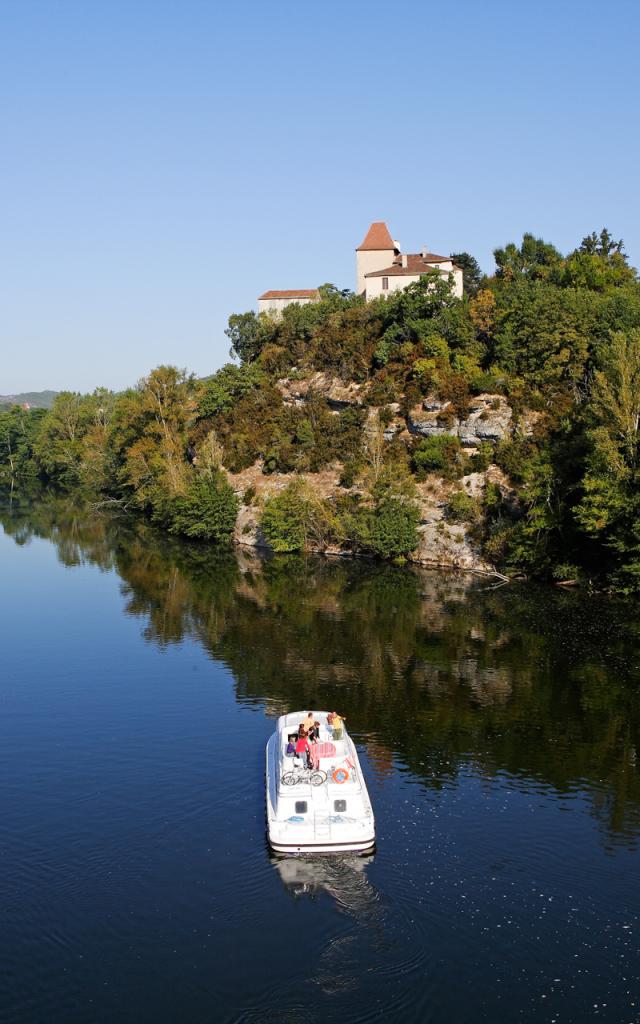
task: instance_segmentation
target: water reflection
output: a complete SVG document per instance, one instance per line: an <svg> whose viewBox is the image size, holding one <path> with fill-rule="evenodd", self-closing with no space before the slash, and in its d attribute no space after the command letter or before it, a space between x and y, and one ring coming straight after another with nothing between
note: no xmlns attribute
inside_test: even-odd
<svg viewBox="0 0 640 1024"><path fill-rule="evenodd" d="M382 786L398 764L429 787L451 786L468 767L488 778L507 773L518 783L552 787L566 799L586 794L608 841L633 843L640 830L640 783L637 760L639 722L639 646L637 608L627 603L524 585L493 589L473 578L374 565L298 558L262 561L248 554L221 553L160 535L143 523L93 513L69 500L48 495L37 502L16 495L0 514L5 532L24 545L34 536L50 539L64 565L71 567L89 562L120 575L127 613L142 620L147 642L162 646L179 643L185 636L196 638L215 658L223 659L233 672L238 702L258 703L274 716L294 706L339 706L367 751L372 771Z"/></svg>
<svg viewBox="0 0 640 1024"><path fill-rule="evenodd" d="M366 870L375 855L364 857L333 856L321 857L278 857L270 854L271 863L281 879L287 891L295 898L307 897L313 898L324 892L330 895L340 910L360 921L371 914L378 902L378 894L368 881Z"/></svg>

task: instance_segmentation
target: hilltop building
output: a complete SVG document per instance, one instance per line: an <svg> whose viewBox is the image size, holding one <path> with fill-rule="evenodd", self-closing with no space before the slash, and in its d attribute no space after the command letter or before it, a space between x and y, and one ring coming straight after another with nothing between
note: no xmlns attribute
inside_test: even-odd
<svg viewBox="0 0 640 1024"><path fill-rule="evenodd" d="M453 291L456 296L462 297L463 289L463 270L456 266L450 257L444 256L429 252L425 245L420 253L412 254L401 253L400 243L391 237L385 222L373 222L364 240L356 250L356 258L357 294L364 294L368 301L406 288L411 284L419 280L422 275L430 271L437 270L444 278L453 273Z"/></svg>
<svg viewBox="0 0 640 1024"><path fill-rule="evenodd" d="M285 306L292 304L306 305L320 300L320 294L318 289L301 289L297 290L272 290L264 292L258 299L258 313L268 313L272 316L280 317Z"/></svg>
<svg viewBox="0 0 640 1024"><path fill-rule="evenodd" d="M373 222L370 227L363 242L356 250L356 294L365 296L368 301L405 289L429 271L437 271L445 278L452 274L454 295L461 297L463 293L463 272L450 257L436 254L423 247L420 253L410 254L402 253L400 244L391 237L385 222ZM296 290L268 290L258 297L258 312L278 318L289 303L303 305L320 301L319 289L300 289Z"/></svg>

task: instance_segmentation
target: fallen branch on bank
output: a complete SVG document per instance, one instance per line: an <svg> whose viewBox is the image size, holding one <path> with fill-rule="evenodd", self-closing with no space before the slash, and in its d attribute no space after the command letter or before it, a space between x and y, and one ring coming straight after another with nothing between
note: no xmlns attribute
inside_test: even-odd
<svg viewBox="0 0 640 1024"><path fill-rule="evenodd" d="M131 504L130 500L127 500L110 497L95 502L91 502L89 506L92 511L97 512L106 509L115 510L125 512L129 510Z"/></svg>

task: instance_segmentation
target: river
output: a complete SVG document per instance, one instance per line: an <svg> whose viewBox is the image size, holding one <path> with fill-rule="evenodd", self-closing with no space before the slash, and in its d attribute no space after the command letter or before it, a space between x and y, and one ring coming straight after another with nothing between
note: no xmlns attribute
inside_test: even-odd
<svg viewBox="0 0 640 1024"><path fill-rule="evenodd" d="M640 620L635 603L523 584L496 587L491 580L356 562L223 554L162 536L144 524L100 515L53 496L31 503L16 497L1 507L0 670L0 1020L5 1024L202 1024L429 1022L436 1024L603 1021L626 1024L640 1021L638 841L640 834ZM376 816L378 845L371 857L275 859L264 842L263 748L279 713L333 707L345 715L360 753Z"/></svg>

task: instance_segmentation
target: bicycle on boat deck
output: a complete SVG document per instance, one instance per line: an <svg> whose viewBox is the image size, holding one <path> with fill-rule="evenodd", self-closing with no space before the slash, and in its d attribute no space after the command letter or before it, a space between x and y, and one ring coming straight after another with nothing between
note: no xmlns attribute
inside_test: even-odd
<svg viewBox="0 0 640 1024"><path fill-rule="evenodd" d="M309 782L313 786L318 786L327 781L327 773L320 769L308 768L295 768L285 772L282 776L281 780L283 785L292 786L304 782Z"/></svg>

